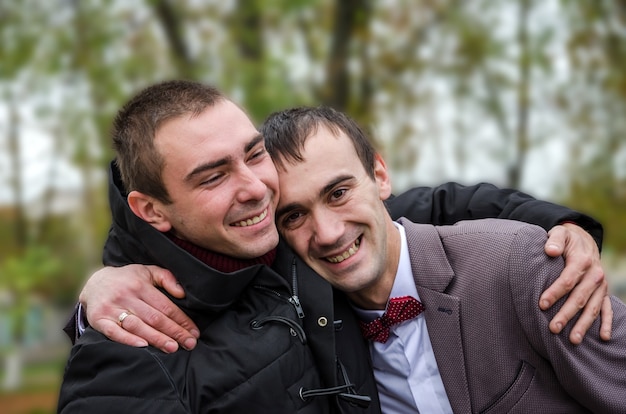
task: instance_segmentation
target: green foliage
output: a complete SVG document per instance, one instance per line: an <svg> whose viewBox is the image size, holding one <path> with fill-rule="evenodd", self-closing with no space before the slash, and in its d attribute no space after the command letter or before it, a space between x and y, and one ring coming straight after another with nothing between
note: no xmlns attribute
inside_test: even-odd
<svg viewBox="0 0 626 414"><path fill-rule="evenodd" d="M340 102L351 115L375 132L374 137L396 176L408 171L403 187L420 182L435 184L448 179L463 181L486 180L506 185L505 172L517 167L521 178L538 164L523 164L526 155L543 153L551 144L564 149L562 200L573 207L583 209L607 223L607 243L626 252L623 194L616 190L624 183L618 155L625 152L626 52L624 9L620 2L455 0L378 2L355 0L349 3L336 0L207 1L135 0L45 1L0 2L0 99L13 99L23 112L15 127L25 140L34 125L38 132L54 137L54 149L48 156L52 161L65 160L78 171L83 185L79 210L57 212L44 206L46 217L28 218L29 244L48 246L48 253L21 253L14 244L11 206L1 208L0 260L4 267L11 256L25 272L34 257L58 258L60 269L37 289L55 301L70 302L88 270L100 264L100 254L110 221L106 196L105 168L113 155L109 135L110 123L119 107L138 89L160 80L187 77L216 84L247 110L257 124L269 113L290 106ZM469 175L469 171L485 171L494 165L492 175ZM524 44L519 33L525 23L529 32ZM48 183L51 201L59 192ZM28 203L45 205L49 199L39 198ZM9 181L0 168L0 186ZM6 129L0 129L0 144L4 144ZM22 187L33 187L24 174ZM533 188L522 181L523 189L533 193ZM529 68L528 77L522 76L524 64ZM559 17L547 22L545 13Z"/></svg>
<svg viewBox="0 0 626 414"><path fill-rule="evenodd" d="M61 264L58 258L53 256L50 249L46 246L34 246L27 249L25 253L20 257L10 257L0 264L0 288L4 288L17 295L21 296L39 290L57 276L61 268Z"/></svg>
<svg viewBox="0 0 626 414"><path fill-rule="evenodd" d="M419 184L436 184L448 179L471 183L483 180L506 186L505 173L515 167L520 175L555 178L550 198L593 216L605 225L604 251L626 256L626 114L626 9L623 1L489 0L372 1L368 0L240 0L230 1L154 0L0 1L0 196L5 197L11 178L4 167L8 129L18 130L22 151L38 157L23 164L21 191L42 187L45 195L19 200L26 213L26 247L16 244L15 205L0 205L0 291L12 294L11 312L19 341L22 322L33 296L61 306L75 303L77 291L91 270L101 265L101 251L110 223L105 170L113 155L109 134L111 121L122 104L139 89L160 80L189 77L216 85L246 109L257 124L271 112L293 106L337 102L373 134L393 173L396 190ZM33 179L29 171L50 163L72 167L81 178L80 194L65 194L53 178L55 167ZM33 134L45 135L53 141L49 152L41 152L29 141ZM69 209L55 209L52 204L76 196ZM4 115L8 103L19 109L17 120ZM517 185L534 195L533 183L522 180ZM522 162L525 156L542 155L539 162ZM525 24L528 32L524 42L519 33ZM523 119L527 121L525 133L520 132Z"/></svg>
<svg viewBox="0 0 626 414"><path fill-rule="evenodd" d="M33 295L45 291L47 286L53 283L61 268L61 262L51 254L50 249L45 246L32 246L25 251L23 255L6 258L0 265L0 290L8 293L10 298L13 302L9 314L13 320L14 336L19 344L23 336L26 315L30 307L30 301Z"/></svg>
<svg viewBox="0 0 626 414"><path fill-rule="evenodd" d="M585 212L604 224L604 236L603 249L615 252L626 252L626 213L626 179L614 179L609 163L607 164L603 158L596 158L592 163L597 165L588 169L592 173L574 180L569 192L570 196L562 202L580 211Z"/></svg>

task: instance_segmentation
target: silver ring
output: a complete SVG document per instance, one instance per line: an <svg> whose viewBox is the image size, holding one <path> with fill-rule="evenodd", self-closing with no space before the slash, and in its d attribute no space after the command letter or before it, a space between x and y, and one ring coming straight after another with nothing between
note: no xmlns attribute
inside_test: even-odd
<svg viewBox="0 0 626 414"><path fill-rule="evenodd" d="M123 327L122 324L126 317L127 318L130 314L131 313L123 312L119 315L118 320L118 325L121 327Z"/></svg>

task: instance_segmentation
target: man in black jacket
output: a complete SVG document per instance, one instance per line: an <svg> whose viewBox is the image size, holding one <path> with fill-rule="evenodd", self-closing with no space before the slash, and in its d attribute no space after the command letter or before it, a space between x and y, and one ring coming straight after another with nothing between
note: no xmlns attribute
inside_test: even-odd
<svg viewBox="0 0 626 414"><path fill-rule="evenodd" d="M157 372L180 379L171 389L161 383L161 391L193 412L198 400L203 408L218 399L215 394L205 395L197 390L199 382L210 388L223 379L210 376L207 372L241 371L252 379L248 366L260 356L243 345L233 350L232 331L229 341L227 361L236 361L236 366L220 368L221 357L208 364L219 326L232 328L246 326L261 330L267 326L252 315L267 304L254 301L261 291L274 291L277 286L286 300L295 303L296 319L285 310L259 319L275 321L274 331L286 324L301 342L306 337L324 387L339 387L335 393L346 409L355 409L343 402L359 403L365 393L375 400L369 409L376 412L378 406L369 368L362 363L367 359L367 350L359 342L354 318L342 295L335 295L327 285L280 245L273 258L275 242L266 221L272 221L275 191L269 170L256 171L265 153L257 134L251 133L249 119L228 101L220 97L218 103L196 109L193 116L184 111L145 132L155 136L157 151L145 153L132 149L144 163L128 164L126 170L136 170L121 182L113 165L111 177L111 198L114 222L105 251L105 264L117 266L132 262L165 266L177 274L187 296L174 302L190 314L201 332L199 345L193 353L176 352L172 358L151 348L141 354L159 361ZM89 399L76 397L80 395L105 396L111 383L119 385L114 392L124 394L121 401L128 399L123 386L140 370L122 361L118 366L134 368L123 376L124 370L97 370L103 354L107 355L107 363L118 362L119 354L136 352L119 348L89 328L72 351L60 399L60 407L76 407ZM469 188L447 185L432 193L434 197L450 195L460 199L459 211L477 212L475 217L500 214L509 209L511 218L524 218L522 204L536 201L520 193L503 193L488 185ZM419 191L396 197L390 204L391 211L417 220L428 210L420 206ZM161 176L165 192L154 191L148 196L135 190L128 193L125 203L126 189L149 187L155 182L133 183L129 176L156 176L145 169L155 168L163 170ZM564 221L591 222L588 218L547 203L542 204L554 212L541 223L549 227ZM257 410L264 407L253 401L260 396L232 390L220 390L217 395L231 395L233 399L218 407L223 410L246 409L227 404L249 400ZM141 328L140 320L134 314L143 314L141 307L129 307L117 318L118 328L132 329L132 324ZM311 390L310 388L282 385L293 400L290 390L297 388L300 404L317 400L313 395L331 394L332 390ZM224 261L232 262L233 257L248 278L218 272ZM446 205L427 214L438 216L439 222L457 219L454 209ZM160 101L171 99L171 92L191 86L186 83L167 83L170 92L152 98ZM163 397L146 385L143 389L144 405ZM279 281L265 264L270 264L289 281L286 285ZM482 192L498 194L482 204L474 197ZM308 350L299 348L305 360L289 367L307 368ZM254 379L251 388L268 390L266 382ZM235 150L237 137L247 135L251 140ZM278 350L261 349L260 354L271 359ZM158 144L166 137L180 146ZM245 216L242 209L247 204L255 206ZM283 370L268 373L282 380ZM197 130L190 127L199 120L204 120ZM139 376L143 378L149 370L147 363ZM260 290L245 290L249 282ZM199 353L203 358L180 357ZM205 219L216 216L222 219L210 222ZM267 276L250 275L250 269ZM298 291L302 298L302 309L298 305ZM181 364L192 371L180 372ZM253 262L241 264L241 258L249 259ZM280 412L280 408L271 407L272 412ZM156 166L149 163L156 158ZM118 376L126 381L115 381Z"/></svg>
<svg viewBox="0 0 626 414"><path fill-rule="evenodd" d="M157 413L262 412L289 413L378 412L376 391L367 371L359 378L349 378L338 368L333 346L327 352L333 359L322 365L310 346L304 328L304 313L298 302L299 261L279 240L273 219L278 197L278 176L260 135L243 111L213 88L190 82L168 82L147 88L132 99L118 114L112 131L117 157L110 170L110 198L113 222L104 258L105 264L118 266L132 263L159 264L177 273L188 296L175 302L193 318L200 331L198 346L191 352L165 353L151 347L138 348L116 343L89 327L71 350L60 393L58 411L62 413Z"/></svg>

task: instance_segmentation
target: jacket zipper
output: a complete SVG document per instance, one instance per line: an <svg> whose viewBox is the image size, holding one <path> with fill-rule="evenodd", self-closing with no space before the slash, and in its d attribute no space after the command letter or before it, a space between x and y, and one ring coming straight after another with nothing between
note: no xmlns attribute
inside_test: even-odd
<svg viewBox="0 0 626 414"><path fill-rule="evenodd" d="M291 290L292 295L286 300L291 303L295 310L299 319L304 319L305 315L303 308L301 305L298 295L297 273L296 258L295 256L293 257L291 270L292 268L292 292ZM255 287L272 293L281 298L285 297L279 292L273 289L268 288L260 285L256 285Z"/></svg>
<svg viewBox="0 0 626 414"><path fill-rule="evenodd" d="M304 311L300 303L298 295L297 296L298 290L297 278L296 263L296 257L294 256L292 263L292 295L289 299L289 301L295 308L299 318L302 319L305 317Z"/></svg>

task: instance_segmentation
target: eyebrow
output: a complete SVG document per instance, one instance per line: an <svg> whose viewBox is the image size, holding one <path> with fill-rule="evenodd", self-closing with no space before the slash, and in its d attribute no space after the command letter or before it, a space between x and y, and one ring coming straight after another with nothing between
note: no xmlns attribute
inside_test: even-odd
<svg viewBox="0 0 626 414"><path fill-rule="evenodd" d="M318 196L321 198L330 192L339 184L346 181L351 180L355 176L346 174L334 178L332 181L327 184L319 191ZM290 203L278 209L275 214L276 217L280 217L286 213L290 211L298 209L302 205L299 203L293 202L295 203Z"/></svg>
<svg viewBox="0 0 626 414"><path fill-rule="evenodd" d="M264 137L259 133L254 137L253 137L251 141L246 145L244 149L246 153L252 149L261 142L264 141Z"/></svg>
<svg viewBox="0 0 626 414"><path fill-rule="evenodd" d="M206 163L201 164L196 167L189 173L184 177L184 181L188 182L192 181L194 177L203 172L209 170L222 166L232 161L232 156L228 156L217 160ZM244 148L244 152L248 152L261 142L262 142L264 138L261 134L257 134L246 144Z"/></svg>

